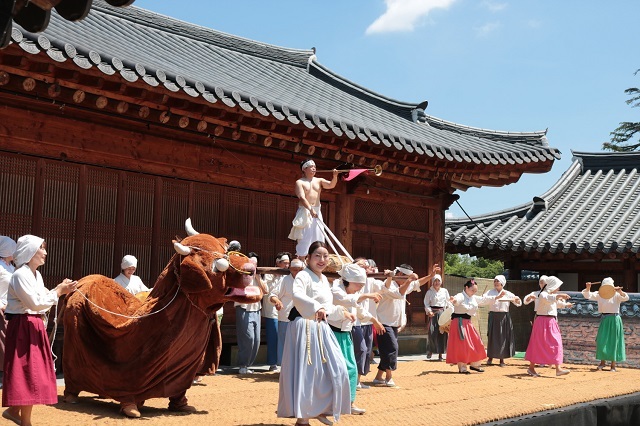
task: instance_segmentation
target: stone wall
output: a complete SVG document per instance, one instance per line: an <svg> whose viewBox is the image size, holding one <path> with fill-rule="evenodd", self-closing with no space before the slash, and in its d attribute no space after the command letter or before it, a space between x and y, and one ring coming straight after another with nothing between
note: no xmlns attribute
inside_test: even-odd
<svg viewBox="0 0 640 426"><path fill-rule="evenodd" d="M598 362L595 357L596 349L595 341L601 316L598 312L597 302L585 300L580 292L565 292L571 295L571 300L574 304L573 308L559 311L558 320L563 340L564 352L564 361L568 363L575 363L594 364ZM629 293L630 300L621 304L621 315L625 333L626 352L627 362L620 362L620 366L640 367L640 293Z"/></svg>

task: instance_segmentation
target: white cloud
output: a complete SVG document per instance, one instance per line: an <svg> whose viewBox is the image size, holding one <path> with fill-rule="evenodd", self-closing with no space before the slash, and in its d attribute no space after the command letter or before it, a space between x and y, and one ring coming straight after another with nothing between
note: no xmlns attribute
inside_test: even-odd
<svg viewBox="0 0 640 426"><path fill-rule="evenodd" d="M482 6L486 7L489 11L494 12L498 12L503 10L508 6L507 3L499 3L494 1L488 0L486 0L482 2Z"/></svg>
<svg viewBox="0 0 640 426"><path fill-rule="evenodd" d="M477 36L482 37L488 36L488 35L496 30L500 27L500 23L498 22L490 22L478 27L475 28L475 29Z"/></svg>
<svg viewBox="0 0 640 426"><path fill-rule="evenodd" d="M366 30L366 34L382 33L389 32L408 32L413 31L417 22L433 10L439 8L447 9L456 0L385 0L387 9L384 14L377 18Z"/></svg>
<svg viewBox="0 0 640 426"><path fill-rule="evenodd" d="M454 213L449 211L445 211L445 220L448 219L454 219L455 217Z"/></svg>

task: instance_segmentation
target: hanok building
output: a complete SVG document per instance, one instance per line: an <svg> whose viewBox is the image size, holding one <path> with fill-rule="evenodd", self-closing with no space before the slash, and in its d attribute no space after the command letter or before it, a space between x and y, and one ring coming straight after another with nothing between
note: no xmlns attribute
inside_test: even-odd
<svg viewBox="0 0 640 426"><path fill-rule="evenodd" d="M455 219L447 221L445 235L447 253L462 253L504 261L512 279L519 279L521 270L529 270L556 275L564 281L563 290L581 290L587 281L598 282L609 275L627 291L637 292L640 272L640 220L640 153L595 153L573 152L573 163L552 188L542 195L534 197L532 202L505 210L473 217L469 220Z"/></svg>
<svg viewBox="0 0 640 426"><path fill-rule="evenodd" d="M455 198L454 192L472 187L500 186L516 182L522 174L548 172L560 153L548 145L545 132L509 133L467 127L425 115L426 104L395 101L355 84L319 64L314 51L278 47L211 30L133 7L117 8L96 0L87 18L74 24L53 14L45 32L36 35L14 25L11 44L0 53L0 190L3 233L15 237L31 232L47 239L50 256L42 274L49 286L65 277L79 278L93 272L115 277L123 254L133 254L140 260L138 274L151 285L174 251L170 239L184 235L184 219L191 217L196 230L241 241L244 250L260 253L262 266L270 266L277 251L294 249L294 242L287 239L297 204L293 191L294 182L300 175L300 160L314 158L319 168L329 170L346 161L364 168L382 167L382 176L363 176L322 194L324 219L353 255L374 258L382 268L410 262L421 275L444 258L444 212ZM424 318L420 300L409 308Z"/></svg>

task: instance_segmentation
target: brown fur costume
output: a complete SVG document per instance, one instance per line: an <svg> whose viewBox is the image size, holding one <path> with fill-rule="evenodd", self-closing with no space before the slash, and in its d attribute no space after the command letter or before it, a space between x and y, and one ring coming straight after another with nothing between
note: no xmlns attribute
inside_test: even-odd
<svg viewBox="0 0 640 426"><path fill-rule="evenodd" d="M214 261L225 253L225 239L217 239L204 233L184 238L181 244L191 247L191 253L185 256L176 253L161 274L147 299L142 303L111 279L98 275L87 276L79 281L78 291L68 296L63 314L64 334L63 364L66 388L65 397L75 397L83 390L120 401L123 406L133 404L140 405L148 398L170 397L169 409L178 409L187 405L185 394L202 363L211 334L220 336L219 325L211 320L225 301L252 303L262 299L261 291L245 292L246 287L251 285L252 275L239 273L235 269L255 272L254 266L244 256L232 255L229 260L232 266L225 272L214 271ZM132 319L111 314L96 307L78 293L82 293L96 305L112 312L138 317L165 309L155 315ZM213 348L219 355L219 348Z"/></svg>

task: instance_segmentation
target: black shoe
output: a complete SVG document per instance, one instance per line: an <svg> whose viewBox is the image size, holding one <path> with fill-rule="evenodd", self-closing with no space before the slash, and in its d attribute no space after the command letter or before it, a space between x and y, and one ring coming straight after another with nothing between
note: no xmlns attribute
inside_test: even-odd
<svg viewBox="0 0 640 426"><path fill-rule="evenodd" d="M477 372L484 372L484 369L478 367L470 366L470 369Z"/></svg>
<svg viewBox="0 0 640 426"><path fill-rule="evenodd" d="M459 371L459 374L471 374L470 371L466 370L462 371Z"/></svg>

